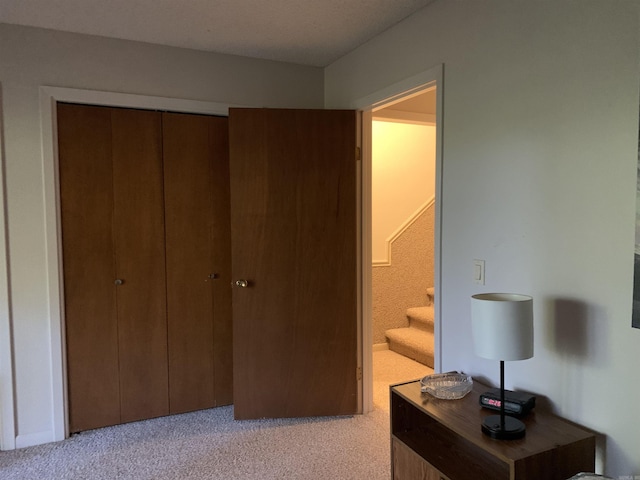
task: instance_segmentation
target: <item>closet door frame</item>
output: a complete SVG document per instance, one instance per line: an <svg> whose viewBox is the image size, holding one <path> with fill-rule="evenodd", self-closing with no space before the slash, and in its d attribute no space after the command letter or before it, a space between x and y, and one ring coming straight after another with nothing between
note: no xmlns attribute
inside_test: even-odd
<svg viewBox="0 0 640 480"><path fill-rule="evenodd" d="M227 116L229 108L237 105L158 97L55 87L40 87L40 104L43 160L46 234L48 239L47 244L47 271L51 343L51 391L53 420L50 434L38 439L39 443L63 440L69 436L66 361L66 348L64 336L64 307L62 241L61 234L57 139L56 104L60 102L156 110L164 110L173 112Z"/></svg>

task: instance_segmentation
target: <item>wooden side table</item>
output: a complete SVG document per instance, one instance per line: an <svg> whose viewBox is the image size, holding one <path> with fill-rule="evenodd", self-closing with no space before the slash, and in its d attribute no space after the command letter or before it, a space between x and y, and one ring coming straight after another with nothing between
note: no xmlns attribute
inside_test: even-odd
<svg viewBox="0 0 640 480"><path fill-rule="evenodd" d="M594 471L596 434L549 413L534 411L522 419L528 429L523 439L506 441L492 439L481 432L481 424L485 416L496 413L483 408L479 404L479 395L490 388L475 381L473 390L461 400L441 400L420 391L420 381L391 386L391 437L392 479L400 480L565 480L578 473Z"/></svg>

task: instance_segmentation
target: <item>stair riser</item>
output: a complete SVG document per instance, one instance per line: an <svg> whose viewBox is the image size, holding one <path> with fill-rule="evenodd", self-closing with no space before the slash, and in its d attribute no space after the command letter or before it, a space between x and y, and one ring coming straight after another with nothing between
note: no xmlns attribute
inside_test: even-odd
<svg viewBox="0 0 640 480"><path fill-rule="evenodd" d="M427 289L427 297L428 305L433 305L434 301L435 290L434 287L431 287Z"/></svg>
<svg viewBox="0 0 640 480"><path fill-rule="evenodd" d="M389 349L397 353L412 359L429 367L434 369L434 359L433 355L430 355L394 341L389 341Z"/></svg>
<svg viewBox="0 0 640 480"><path fill-rule="evenodd" d="M433 368L434 349L434 341L433 334L411 327L400 328L387 330L385 333L389 343L389 349L408 357Z"/></svg>
<svg viewBox="0 0 640 480"><path fill-rule="evenodd" d="M409 326L414 327L427 332L434 332L434 312L433 307L426 306L428 307L415 307L407 309L406 314L409 321Z"/></svg>
<svg viewBox="0 0 640 480"><path fill-rule="evenodd" d="M420 320L416 320L415 318L409 317L409 327L411 327L419 329L419 330L431 333L435 332L434 331L434 326L432 322L428 323L425 322Z"/></svg>

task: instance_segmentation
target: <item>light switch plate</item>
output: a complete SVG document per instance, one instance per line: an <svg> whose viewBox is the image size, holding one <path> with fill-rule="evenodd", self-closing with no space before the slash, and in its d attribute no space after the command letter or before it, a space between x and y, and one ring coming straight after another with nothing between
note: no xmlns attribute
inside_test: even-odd
<svg viewBox="0 0 640 480"><path fill-rule="evenodd" d="M485 283L485 261L483 260L473 259L473 280L475 284L484 285Z"/></svg>

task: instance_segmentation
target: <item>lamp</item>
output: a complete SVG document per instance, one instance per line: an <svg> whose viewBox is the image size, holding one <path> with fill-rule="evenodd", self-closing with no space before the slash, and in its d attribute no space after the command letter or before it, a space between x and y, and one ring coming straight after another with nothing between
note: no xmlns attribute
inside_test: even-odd
<svg viewBox="0 0 640 480"><path fill-rule="evenodd" d="M472 331L476 355L481 357L494 360L500 360L500 415L492 415L485 418L482 427L482 432L496 439L515 439L522 438L526 432L525 426L519 419L505 415L504 361L529 359L533 356L533 300L530 296L506 293L475 294L471 298Z"/></svg>

